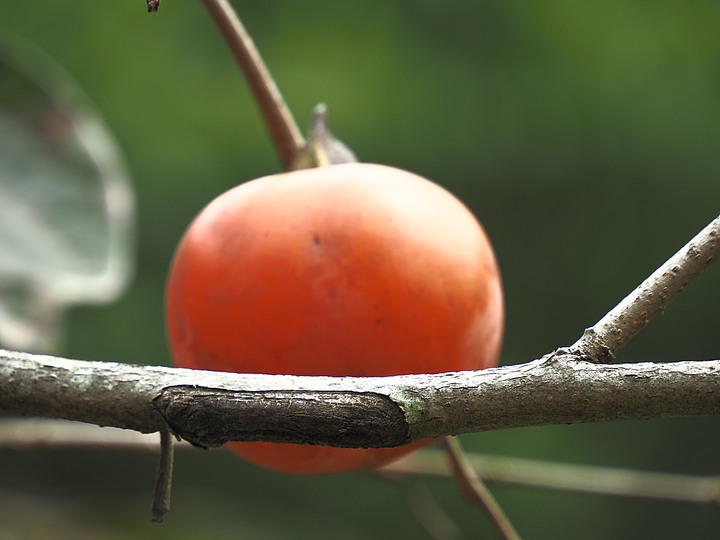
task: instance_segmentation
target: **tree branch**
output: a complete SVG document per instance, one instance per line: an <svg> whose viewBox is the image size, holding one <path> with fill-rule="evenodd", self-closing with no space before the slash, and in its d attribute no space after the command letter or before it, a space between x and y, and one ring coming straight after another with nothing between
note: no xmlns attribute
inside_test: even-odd
<svg viewBox="0 0 720 540"><path fill-rule="evenodd" d="M342 447L389 447L435 437L504 428L644 418L720 414L720 360L657 364L645 363L608 366L591 362L608 359L668 304L670 300L719 256L720 216L568 349L562 349L526 364L469 372L372 378L311 377L226 373L74 360L0 350L0 409L12 414L67 419L146 432L163 431L167 426L173 433L200 447L213 447L229 441L261 441L327 445Z"/></svg>
<svg viewBox="0 0 720 540"><path fill-rule="evenodd" d="M285 442L351 447L378 447L393 446L439 436L515 427L646 418L720 414L720 360L657 364L653 363L605 365L588 362L562 350L529 363L480 371L372 378L309 377L228 373L74 360L0 350L0 410L15 414L68 419L147 432L159 431L165 422L174 433L200 447L215 447L231 440Z"/></svg>
<svg viewBox="0 0 720 540"><path fill-rule="evenodd" d="M570 347L571 351L581 354L588 360L607 362L612 360L617 352L634 338L637 333L665 310L670 302L674 298L693 280L709 267L711 263L720 258L720 216L715 219L667 261L591 328L587 329L581 338Z"/></svg>

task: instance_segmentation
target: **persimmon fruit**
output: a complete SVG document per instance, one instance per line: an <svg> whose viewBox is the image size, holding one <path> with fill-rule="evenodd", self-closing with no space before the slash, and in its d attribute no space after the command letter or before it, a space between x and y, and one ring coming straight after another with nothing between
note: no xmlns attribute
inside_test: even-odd
<svg viewBox="0 0 720 540"><path fill-rule="evenodd" d="M166 292L166 317L168 338L174 363L179 367L253 373L344 376L379 376L483 369L497 364L503 326L503 302L500 274L490 242L478 221L458 199L436 184L412 173L381 165L350 163L294 171L261 178L239 185L216 198L194 220L180 242L171 265ZM387 463L427 442L387 449L351 449L258 442L228 443L229 448L252 462L279 471L295 473L328 473L376 467Z"/></svg>

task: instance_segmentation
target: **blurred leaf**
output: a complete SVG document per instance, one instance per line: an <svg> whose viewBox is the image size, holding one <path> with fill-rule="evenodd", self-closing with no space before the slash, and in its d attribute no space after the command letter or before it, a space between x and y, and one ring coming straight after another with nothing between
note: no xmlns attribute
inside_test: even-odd
<svg viewBox="0 0 720 540"><path fill-rule="evenodd" d="M25 43L0 35L0 204L0 345L25 350L48 351L56 344L62 312L69 304L111 302L125 289L130 273L130 250L134 200L122 157L112 137L78 88L58 66Z"/></svg>

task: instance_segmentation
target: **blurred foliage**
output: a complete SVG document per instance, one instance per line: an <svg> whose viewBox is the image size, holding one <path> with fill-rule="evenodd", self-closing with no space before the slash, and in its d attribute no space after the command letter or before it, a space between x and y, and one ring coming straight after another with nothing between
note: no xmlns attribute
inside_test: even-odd
<svg viewBox="0 0 720 540"><path fill-rule="evenodd" d="M63 312L68 305L87 303L105 303L116 300L128 284L131 264L130 240L133 222L133 197L125 167L116 145L106 128L68 75L26 41L0 34L0 138L4 143L0 149L0 251L4 255L0 261L0 346L24 351L53 352L61 335Z"/></svg>
<svg viewBox="0 0 720 540"><path fill-rule="evenodd" d="M235 2L301 123L317 101L329 103L331 129L366 161L392 164L430 177L459 195L480 218L494 242L504 276L508 311L504 363L522 362L569 343L718 213L720 158L720 6L710 1L590 0L504 1L352 0L297 2ZM175 244L190 220L211 198L236 183L278 171L279 166L246 86L200 3L165 0L158 14L147 15L142 1L101 4L88 0L0 3L0 26L36 43L72 72L111 126L128 157L138 193L140 214L138 275L128 295L110 308L80 308L72 313L65 356L159 364L168 363L162 317L164 275ZM154 458L124 454L41 452L1 454L0 537L43 538L33 527L46 512L49 527L59 519L79 538L142 538L234 536L253 538L424 538L398 487L361 475L314 478L285 477L257 470L220 451L178 455L172 512L163 526L148 524ZM491 453L712 475L717 473L718 419L710 418L521 429L463 437L467 448ZM581 496L501 486L495 491L526 538L715 538L720 523L718 509L696 505ZM712 268L621 354L622 362L718 358L720 269ZM468 538L492 536L481 513L466 506L451 483L440 480L427 483Z"/></svg>

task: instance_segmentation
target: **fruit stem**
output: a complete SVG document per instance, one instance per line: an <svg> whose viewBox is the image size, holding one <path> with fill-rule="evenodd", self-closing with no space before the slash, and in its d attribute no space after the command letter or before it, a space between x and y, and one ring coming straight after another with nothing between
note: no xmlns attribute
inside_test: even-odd
<svg viewBox="0 0 720 540"><path fill-rule="evenodd" d="M252 39L246 30L232 6L227 0L202 0L238 63L251 89L268 129L281 162L286 171L292 168L297 156L305 146L305 140L279 89L262 59Z"/></svg>

